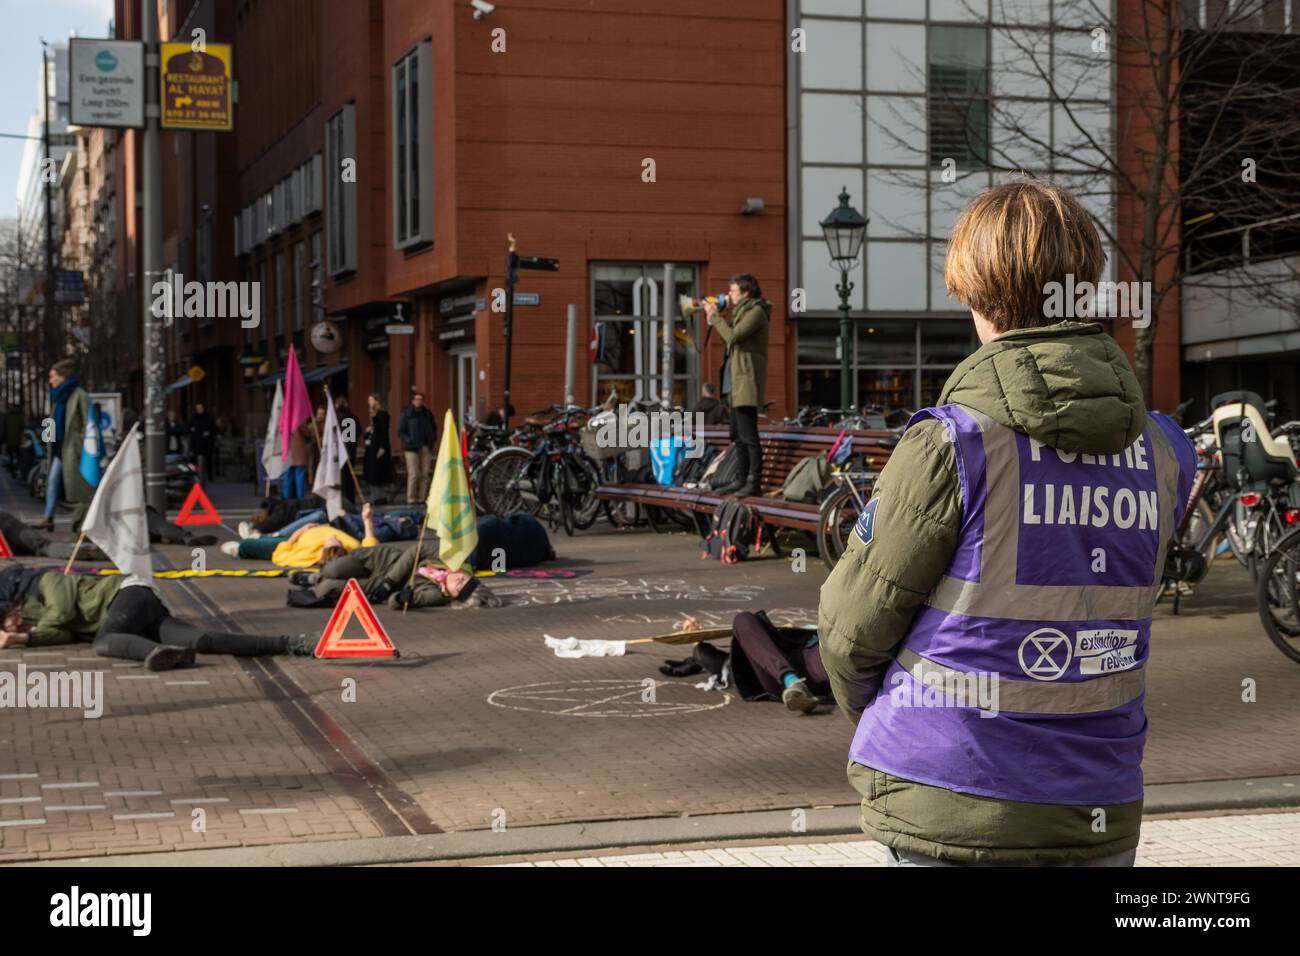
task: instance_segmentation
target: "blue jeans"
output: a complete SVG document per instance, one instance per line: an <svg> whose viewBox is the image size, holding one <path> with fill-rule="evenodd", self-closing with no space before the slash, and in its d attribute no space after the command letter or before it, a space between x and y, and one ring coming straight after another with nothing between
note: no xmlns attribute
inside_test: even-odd
<svg viewBox="0 0 1300 956"><path fill-rule="evenodd" d="M52 456L48 476L44 517L51 518L55 516L60 495L61 485L62 459L60 455Z"/></svg>
<svg viewBox="0 0 1300 956"><path fill-rule="evenodd" d="M933 867L992 866L1018 864L982 864L943 860L916 853L887 848L886 865L890 867L918 866ZM1070 867L1130 867L1135 865L1136 848L1104 857L1080 861L1026 865L1036 865Z"/></svg>
<svg viewBox="0 0 1300 956"><path fill-rule="evenodd" d="M284 470L282 478L282 494L285 499L299 499L307 496L307 466L290 466Z"/></svg>
<svg viewBox="0 0 1300 956"><path fill-rule="evenodd" d="M299 515L296 519L276 532L276 536L287 538L300 528L312 524L327 523L327 512L322 509L316 509Z"/></svg>

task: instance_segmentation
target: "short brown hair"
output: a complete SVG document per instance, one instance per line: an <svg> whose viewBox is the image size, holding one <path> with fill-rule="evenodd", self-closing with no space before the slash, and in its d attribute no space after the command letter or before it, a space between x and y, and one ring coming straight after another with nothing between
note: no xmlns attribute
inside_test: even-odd
<svg viewBox="0 0 1300 956"><path fill-rule="evenodd" d="M70 358L65 358L55 362L50 369L61 377L65 379L69 378L76 374L77 367L75 362Z"/></svg>
<svg viewBox="0 0 1300 956"><path fill-rule="evenodd" d="M1033 179L992 187L976 197L960 216L950 239L944 270L944 281L950 295L986 318L998 332L1052 324L1044 309L1045 287L1050 281L1065 284L1067 275L1073 275L1075 283L1096 283L1105 265L1105 253L1091 217L1068 191L1048 182Z"/></svg>
<svg viewBox="0 0 1300 956"><path fill-rule="evenodd" d="M761 289L757 279L751 274L742 273L734 275L729 280L731 284L737 285L740 290L748 296L752 298L757 298L761 297Z"/></svg>

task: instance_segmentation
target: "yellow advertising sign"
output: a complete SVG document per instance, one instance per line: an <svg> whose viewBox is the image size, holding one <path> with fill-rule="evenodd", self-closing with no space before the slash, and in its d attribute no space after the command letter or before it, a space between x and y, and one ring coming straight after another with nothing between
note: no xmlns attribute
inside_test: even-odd
<svg viewBox="0 0 1300 956"><path fill-rule="evenodd" d="M231 130L233 117L232 92L232 47L227 44L206 44L202 51L195 51L189 42L163 42L162 47L162 124L163 128L206 130Z"/></svg>

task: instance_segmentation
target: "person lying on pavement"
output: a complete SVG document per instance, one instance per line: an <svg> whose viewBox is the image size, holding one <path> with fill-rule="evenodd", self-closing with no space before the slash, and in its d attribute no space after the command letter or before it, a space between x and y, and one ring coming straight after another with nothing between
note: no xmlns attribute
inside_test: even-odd
<svg viewBox="0 0 1300 956"><path fill-rule="evenodd" d="M320 566L335 558L351 552L363 546L372 546L378 543L373 534L373 517L371 507L368 503L362 511L366 537L360 541L326 523L312 523L299 527L288 536L264 536L223 543L221 550L227 555L244 559L269 560L281 567L302 569Z"/></svg>
<svg viewBox="0 0 1300 956"><path fill-rule="evenodd" d="M236 656L313 655L317 640L306 634L284 635L258 635L221 631L174 617L151 586L125 576L96 576L43 572L31 575L20 575L12 582L20 593L11 596L0 612L0 649L53 646L88 641L98 655L142 662L149 671L164 671L194 665L197 654L219 654Z"/></svg>

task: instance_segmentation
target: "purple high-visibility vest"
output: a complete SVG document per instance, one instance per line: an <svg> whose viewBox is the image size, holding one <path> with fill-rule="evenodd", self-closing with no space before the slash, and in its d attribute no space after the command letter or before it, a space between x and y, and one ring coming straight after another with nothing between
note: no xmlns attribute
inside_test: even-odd
<svg viewBox="0 0 1300 956"><path fill-rule="evenodd" d="M962 526L951 566L916 615L878 692L861 717L849 754L854 761L901 778L960 792L1023 802L1089 805L1126 803L1143 797L1141 761L1147 726L1143 703L1152 610L1162 575L1166 546L1183 511L1195 471L1195 451L1186 436L1169 418L1152 412L1142 436L1121 454L1097 456L1060 452L965 406L951 405L919 411L910 421L939 419L954 445L961 488Z"/></svg>

